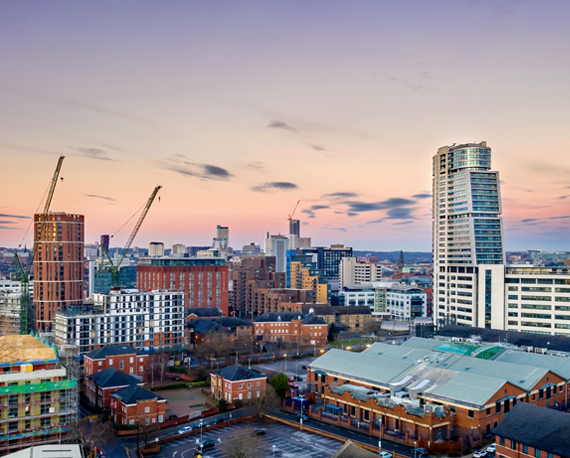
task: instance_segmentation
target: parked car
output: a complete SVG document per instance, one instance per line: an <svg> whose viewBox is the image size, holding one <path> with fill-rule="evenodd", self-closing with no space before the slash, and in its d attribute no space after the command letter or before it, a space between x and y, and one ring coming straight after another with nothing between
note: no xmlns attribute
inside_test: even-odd
<svg viewBox="0 0 570 458"><path fill-rule="evenodd" d="M302 369L305 370L307 370L307 366L306 365L302 365Z"/></svg>
<svg viewBox="0 0 570 458"><path fill-rule="evenodd" d="M178 434L182 434L186 433L190 431L192 431L193 428L190 426L186 426L182 428L178 431Z"/></svg>
<svg viewBox="0 0 570 458"><path fill-rule="evenodd" d="M180 379L180 377L178 376L174 376L173 379L175 381L179 381Z"/></svg>
<svg viewBox="0 0 570 458"><path fill-rule="evenodd" d="M225 421L223 418L217 418L213 420L210 424L210 425L214 425L222 423Z"/></svg>
<svg viewBox="0 0 570 458"><path fill-rule="evenodd" d="M198 423L192 426L192 430L196 430L200 429L200 424ZM203 424L202 426L204 426Z"/></svg>
<svg viewBox="0 0 570 458"><path fill-rule="evenodd" d="M418 457L424 457L428 455L428 453L426 449L424 448L415 448L411 450L412 454L413 454Z"/></svg>
<svg viewBox="0 0 570 458"><path fill-rule="evenodd" d="M293 383L289 383L289 387L292 388L299 388L299 386L297 384Z"/></svg>
<svg viewBox="0 0 570 458"><path fill-rule="evenodd" d="M210 440L208 438L207 440L203 440L202 442L198 444L198 448L205 449L214 447L216 444L214 440Z"/></svg>
<svg viewBox="0 0 570 458"><path fill-rule="evenodd" d="M392 454L388 452L383 452L385 451L381 452L380 452L379 456L382 458L392 458Z"/></svg>
<svg viewBox="0 0 570 458"><path fill-rule="evenodd" d="M495 453L496 449L496 443L493 443L489 445L486 450L489 453Z"/></svg>
<svg viewBox="0 0 570 458"><path fill-rule="evenodd" d="M296 379L298 381L303 381L303 378L301 376L297 376Z"/></svg>
<svg viewBox="0 0 570 458"><path fill-rule="evenodd" d="M474 452L473 457L476 458L482 458L486 456L487 454L487 452L483 450L478 450Z"/></svg>
<svg viewBox="0 0 570 458"><path fill-rule="evenodd" d="M297 417L299 420L300 421L301 419L305 422L309 420L309 417L305 414L298 414Z"/></svg>
<svg viewBox="0 0 570 458"><path fill-rule="evenodd" d="M294 380L294 377L289 377L288 381L290 382L294 382L295 378Z"/></svg>
<svg viewBox="0 0 570 458"><path fill-rule="evenodd" d="M252 432L252 436L263 436L267 434L267 431L265 430L256 430Z"/></svg>

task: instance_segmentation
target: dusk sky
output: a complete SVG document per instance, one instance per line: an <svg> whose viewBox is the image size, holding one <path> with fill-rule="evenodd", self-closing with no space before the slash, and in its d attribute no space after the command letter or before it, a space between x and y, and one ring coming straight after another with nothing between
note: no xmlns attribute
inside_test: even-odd
<svg viewBox="0 0 570 458"><path fill-rule="evenodd" d="M485 140L492 149L492 169L500 171L506 250L570 250L570 26L569 1L364 1L270 1L5 1L0 3L0 246L18 246L30 221L46 191L60 154L66 156L51 210L85 214L88 244L103 234L116 232L146 201L157 183L163 187L133 245L145 246L151 241L197 245L210 245L217 224L230 226L230 245L237 249L250 242L262 244L264 231L288 233L287 216L301 199L296 216L302 220L301 235L312 237L314 246L341 242L356 249L431 251L431 161L439 146ZM134 220L113 239L111 245L124 246ZM31 231L23 242L32 245Z"/></svg>

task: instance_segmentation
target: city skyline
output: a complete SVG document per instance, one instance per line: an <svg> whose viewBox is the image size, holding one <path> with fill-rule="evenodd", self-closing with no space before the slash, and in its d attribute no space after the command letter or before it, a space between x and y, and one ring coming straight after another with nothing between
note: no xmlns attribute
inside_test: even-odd
<svg viewBox="0 0 570 458"><path fill-rule="evenodd" d="M563 21L570 9L564 2L550 2L548 10L539 2L364 2L356 6L347 2L277 3L253 2L202 4L175 1L165 5L124 1L119 4L12 3L0 5L0 42L4 43L4 71L0 77L0 152L4 173L0 186L0 246L18 246L38 206L61 153L66 156L51 210L85 215L85 243L93 243L102 234L113 234L147 199L156 184L164 185L133 245L144 246L153 241L191 245L211 244L217 225L229 226L234 249L251 242L262 245L265 232L288 235L288 216L300 198L295 218L301 219L301 237L310 236L315 246L341 242L358 250L431 251L431 160L442 145L486 141L493 151L491 169L500 172L505 250L569 250L570 136L565 129L568 113L564 95L569 93L570 60L562 50L570 35ZM112 239L111 246L124 246L132 224ZM32 246L32 230L23 243Z"/></svg>

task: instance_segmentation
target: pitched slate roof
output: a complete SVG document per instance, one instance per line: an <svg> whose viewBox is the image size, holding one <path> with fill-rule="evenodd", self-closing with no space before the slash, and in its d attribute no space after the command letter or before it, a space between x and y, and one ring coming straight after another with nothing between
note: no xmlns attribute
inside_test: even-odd
<svg viewBox="0 0 570 458"><path fill-rule="evenodd" d="M187 327L193 329L197 332L204 334L211 333L217 333L228 334L232 333L228 329L212 320L212 319L199 318L191 320L187 323Z"/></svg>
<svg viewBox="0 0 570 458"><path fill-rule="evenodd" d="M322 318L313 314L309 314L303 319L301 323L304 325L327 325L326 321Z"/></svg>
<svg viewBox="0 0 570 458"><path fill-rule="evenodd" d="M248 380L251 379L264 378L265 376L258 372L236 364L223 368L216 372L215 371L215 375L219 375L230 381Z"/></svg>
<svg viewBox="0 0 570 458"><path fill-rule="evenodd" d="M198 318L207 317L218 317L220 316L220 312L217 308L213 307L215 308L191 308L189 311L189 315L195 314Z"/></svg>
<svg viewBox="0 0 570 458"><path fill-rule="evenodd" d="M319 316L326 315L371 315L371 311L369 306L317 306L310 304L301 306L304 313L308 313L312 309L314 310L314 314Z"/></svg>
<svg viewBox="0 0 570 458"><path fill-rule="evenodd" d="M129 385L136 385L141 382L135 378L120 371L116 369L112 368L107 369L102 371L94 374L87 377L88 380L93 380L96 386L102 388L106 388Z"/></svg>
<svg viewBox="0 0 570 458"><path fill-rule="evenodd" d="M151 391L136 385L132 385L119 390L111 395L120 399L125 404L134 404L140 401L152 400L155 399L160 401L166 399L162 397Z"/></svg>
<svg viewBox="0 0 570 458"><path fill-rule="evenodd" d="M570 457L570 451L570 414L522 402L518 402L493 431L497 435L534 448L565 457Z"/></svg>
<svg viewBox="0 0 570 458"><path fill-rule="evenodd" d="M129 354L139 354L144 352L136 349L130 345L108 345L92 351L84 355L87 357L94 360L97 359L104 359L108 356L113 356Z"/></svg>

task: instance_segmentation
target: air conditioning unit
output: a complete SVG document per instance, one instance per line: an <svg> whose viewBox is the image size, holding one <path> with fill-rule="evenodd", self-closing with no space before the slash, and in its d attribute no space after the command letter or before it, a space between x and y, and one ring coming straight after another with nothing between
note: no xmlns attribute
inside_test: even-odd
<svg viewBox="0 0 570 458"><path fill-rule="evenodd" d="M524 351L529 352L533 352L534 348L535 347L529 346L523 346L521 347Z"/></svg>
<svg viewBox="0 0 570 458"><path fill-rule="evenodd" d="M567 357L567 354L563 353L557 353L556 356L561 357Z"/></svg>
<svg viewBox="0 0 570 458"><path fill-rule="evenodd" d="M534 352L540 354L545 354L547 353L547 349L545 348L536 348L535 347Z"/></svg>

